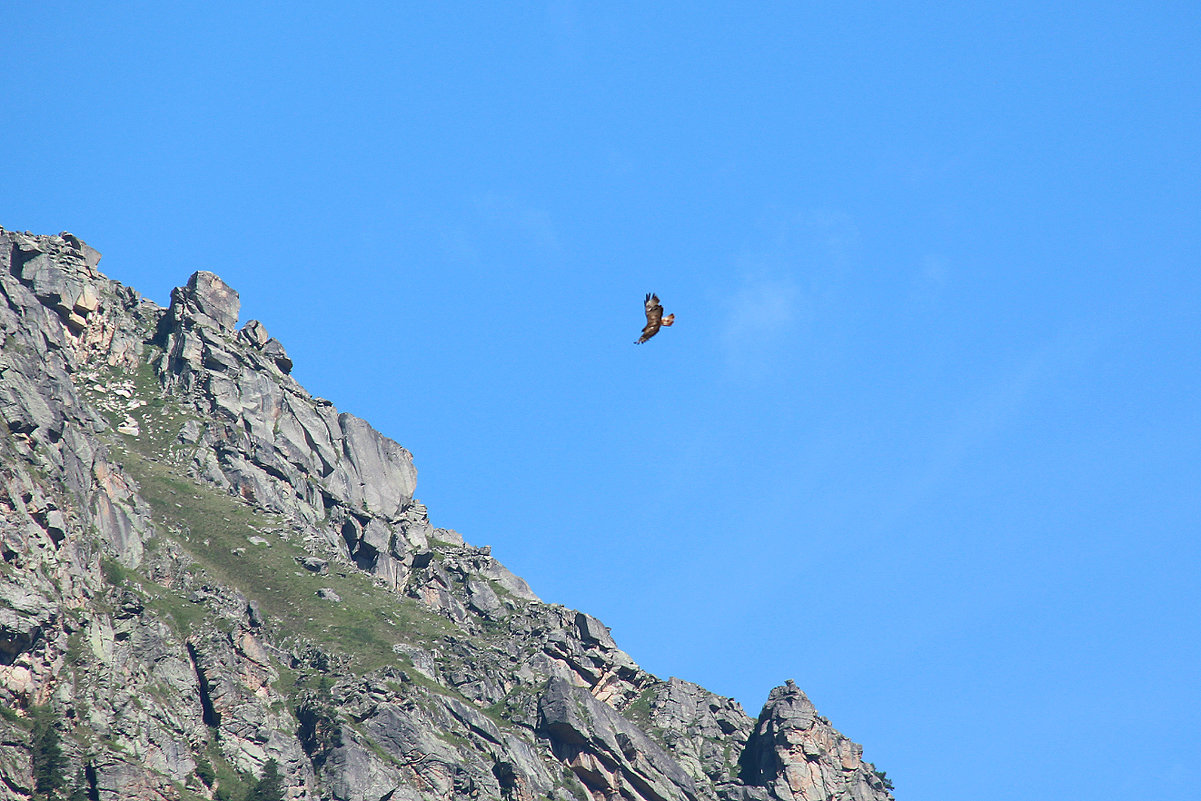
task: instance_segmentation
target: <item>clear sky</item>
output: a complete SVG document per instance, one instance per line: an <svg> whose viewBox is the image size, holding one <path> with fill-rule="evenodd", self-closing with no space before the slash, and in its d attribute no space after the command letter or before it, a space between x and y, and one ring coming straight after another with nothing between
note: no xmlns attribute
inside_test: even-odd
<svg viewBox="0 0 1201 801"><path fill-rule="evenodd" d="M772 687L790 678L895 781L900 799L1197 799L1201 775L1201 6L1195 2L809 3L55 2L3 4L0 226L46 234L69 229L106 254L100 269L162 304L195 268L213 270L241 292L243 319L259 318L290 352L303 385L367 420L412 451L432 521L492 550L545 599L594 613L642 666L736 697L755 715ZM678 323L639 347L643 293L654 290Z"/></svg>

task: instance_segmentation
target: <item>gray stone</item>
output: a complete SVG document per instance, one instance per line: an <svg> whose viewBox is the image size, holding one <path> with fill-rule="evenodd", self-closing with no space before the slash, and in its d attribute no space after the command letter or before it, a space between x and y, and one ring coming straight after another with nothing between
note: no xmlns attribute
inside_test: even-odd
<svg viewBox="0 0 1201 801"><path fill-rule="evenodd" d="M615 649L616 645L611 636L608 628L595 618L582 612L576 614L575 623L581 638L587 643L595 644L607 649Z"/></svg>
<svg viewBox="0 0 1201 801"><path fill-rule="evenodd" d="M21 369L13 369L14 365L6 362L7 356L0 356L0 413L10 430L22 433L28 433L38 428L45 428L55 431L61 430L61 416L53 407L43 392L49 388L44 385L40 386Z"/></svg>
<svg viewBox="0 0 1201 801"><path fill-rule="evenodd" d="M348 413L341 413L337 419L341 429L343 448L352 480L348 483L352 489L350 501L359 500L368 512L390 519L398 515L404 504L411 499L415 488L416 476L411 454L398 444L382 435L361 419ZM354 491L355 482L359 487Z"/></svg>
<svg viewBox="0 0 1201 801"><path fill-rule="evenodd" d="M503 608L499 598L486 581L470 578L466 583L469 605L479 613L488 616L494 615Z"/></svg>
<svg viewBox="0 0 1201 801"><path fill-rule="evenodd" d="M293 362L288 356L282 344L277 340L273 338L265 343L262 347L263 353L273 361L280 371L286 374L291 372L293 366Z"/></svg>
<svg viewBox="0 0 1201 801"><path fill-rule="evenodd" d="M563 678L552 678L539 703L539 733L550 741L556 756L570 767L581 781L594 793L660 801L671 799L696 799L695 781L654 741L610 707L596 700L584 689L572 686Z"/></svg>
<svg viewBox="0 0 1201 801"><path fill-rule="evenodd" d="M199 313L210 320L223 332L233 332L237 322L240 306L239 294L214 274L206 271L197 271L190 278L187 285L190 298Z"/></svg>
<svg viewBox="0 0 1201 801"><path fill-rule="evenodd" d="M332 754L327 764L328 782L332 798L338 801L377 801L387 798L391 801L418 801L422 798L415 788L408 788L403 785L401 772L386 759L378 756L371 741L363 739L354 731L348 727L343 729L340 736L341 744Z"/></svg>
<svg viewBox="0 0 1201 801"><path fill-rule="evenodd" d="M252 347L261 348L267 343L270 338L266 328L259 320L249 320L239 332L240 337L246 341Z"/></svg>
<svg viewBox="0 0 1201 801"><path fill-rule="evenodd" d="M772 690L742 754L740 778L745 785L766 788L769 798L792 799L845 799L849 801L873 801L890 797L870 765L862 761L862 748L834 730L825 719L819 716L811 702L791 679L786 684Z"/></svg>
<svg viewBox="0 0 1201 801"><path fill-rule="evenodd" d="M297 559L303 567L311 572L323 575L328 574L328 560L313 556L306 557L297 557Z"/></svg>
<svg viewBox="0 0 1201 801"><path fill-rule="evenodd" d="M70 246L80 253L88 267L93 271L95 271L102 257L99 252L69 232L63 232L59 234Z"/></svg>

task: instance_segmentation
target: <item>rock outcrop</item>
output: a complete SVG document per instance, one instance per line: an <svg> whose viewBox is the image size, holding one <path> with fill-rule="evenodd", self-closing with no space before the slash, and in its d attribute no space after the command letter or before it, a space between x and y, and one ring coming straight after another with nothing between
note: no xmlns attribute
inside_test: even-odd
<svg viewBox="0 0 1201 801"><path fill-rule="evenodd" d="M662 680L641 669L593 616L543 601L483 548L433 524L418 499L412 454L365 422L308 393L291 377L291 357L260 321L239 322L239 295L212 272L197 272L163 309L99 272L100 255L74 235L39 236L0 230L0 556L0 801L76 791L91 799L241 799L272 763L280 769L288 799L362 801L445 799L691 801L791 800L885 801L890 786L850 741L833 730L792 682L773 691L757 722L731 700L679 679ZM34 719L51 720L57 758Z"/></svg>
<svg viewBox="0 0 1201 801"><path fill-rule="evenodd" d="M785 685L772 690L741 756L741 778L748 788L762 787L768 791L767 798L808 800L842 798L864 801L878 797L885 789L885 780L872 769L866 771L862 758L862 748L834 730L826 719L818 715L814 705L791 679Z"/></svg>

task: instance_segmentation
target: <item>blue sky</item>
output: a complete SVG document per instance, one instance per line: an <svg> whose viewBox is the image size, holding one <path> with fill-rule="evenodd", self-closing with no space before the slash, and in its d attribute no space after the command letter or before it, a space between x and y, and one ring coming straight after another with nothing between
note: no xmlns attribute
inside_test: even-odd
<svg viewBox="0 0 1201 801"><path fill-rule="evenodd" d="M790 678L895 781L900 799L1197 798L1201 744L1201 500L1201 8L1194 3L1003 3L590 4L562 1L538 4L19 2L4 7L1 226L46 234L69 229L105 253L102 270L162 304L195 268L215 271L241 292L243 320L258 318L290 350L298 380L411 449L433 521L492 549L544 598L596 614L642 666L736 697L755 715L771 687ZM678 324L638 348L642 294L654 290Z"/></svg>

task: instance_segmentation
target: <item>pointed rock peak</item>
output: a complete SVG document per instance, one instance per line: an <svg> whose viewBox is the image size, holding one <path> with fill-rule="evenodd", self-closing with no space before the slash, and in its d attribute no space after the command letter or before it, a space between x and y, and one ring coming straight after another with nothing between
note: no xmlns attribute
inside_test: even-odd
<svg viewBox="0 0 1201 801"><path fill-rule="evenodd" d="M788 679L785 683L772 689L769 694L768 704L770 705L774 702L783 699L787 699L792 700L798 698L803 699L804 703L809 703L808 699L804 692L798 687L793 679Z"/></svg>
<svg viewBox="0 0 1201 801"><path fill-rule="evenodd" d="M825 719L818 716L813 704L790 679L786 684L772 690L740 757L740 780L750 788L765 788L768 799L803 799L814 801L890 801L889 786L871 764L863 761L861 747L833 729ZM746 800L765 796L747 794Z"/></svg>
<svg viewBox="0 0 1201 801"><path fill-rule="evenodd" d="M790 678L786 683L771 690L767 701L759 717L760 725L770 720L779 725L788 725L795 728L805 729L811 725L816 714L815 707L798 685Z"/></svg>
<svg viewBox="0 0 1201 801"><path fill-rule="evenodd" d="M208 318L222 331L233 332L236 326L240 309L240 302L238 293L215 274L205 271L197 271L190 278L186 287L177 289L172 295L173 307L179 301L191 306L201 319Z"/></svg>

